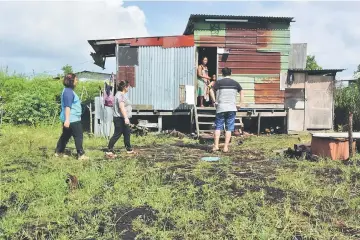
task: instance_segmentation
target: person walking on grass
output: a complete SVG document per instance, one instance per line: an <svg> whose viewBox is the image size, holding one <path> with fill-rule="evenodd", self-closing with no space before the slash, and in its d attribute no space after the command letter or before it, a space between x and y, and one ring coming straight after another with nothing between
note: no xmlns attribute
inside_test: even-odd
<svg viewBox="0 0 360 240"><path fill-rule="evenodd" d="M243 94L242 88L239 83L234 80L230 78L231 74L231 69L226 67L222 69L223 79L216 81L212 89L216 92L216 102L214 98L213 101L215 102L216 112L215 127L214 140L214 144L213 151L219 151L219 141L221 130L223 130L225 125L225 143L224 147L223 152L228 152L231 135L235 128L235 122L236 112L243 102L244 95ZM236 103L237 94L240 93L240 102L238 107Z"/></svg>
<svg viewBox="0 0 360 240"><path fill-rule="evenodd" d="M108 146L108 150L105 154L110 157L115 157L114 146L122 134L124 137L124 143L127 153L131 154L134 153L130 141L130 136L131 132L130 125L130 119L132 115L132 106L130 101L125 94L129 91L129 81L121 81L118 85L118 90L115 96L115 101L113 119L114 124L115 128L114 133L109 142Z"/></svg>
<svg viewBox="0 0 360 240"><path fill-rule="evenodd" d="M70 138L73 137L75 141L75 144L77 152L77 158L80 160L86 160L90 159L85 155L83 148L83 132L81 120L82 110L81 102L74 90L78 82L76 75L72 73L65 75L63 83L65 87L62 92L61 97L61 108L60 119L63 125L62 132L57 144L55 152L55 157L69 157L64 152L67 144Z"/></svg>

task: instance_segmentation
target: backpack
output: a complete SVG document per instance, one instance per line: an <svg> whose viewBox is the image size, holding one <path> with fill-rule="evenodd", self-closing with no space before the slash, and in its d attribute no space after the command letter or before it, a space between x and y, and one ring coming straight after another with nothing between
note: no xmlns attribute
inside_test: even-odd
<svg viewBox="0 0 360 240"><path fill-rule="evenodd" d="M105 106L112 107L113 107L114 101L114 96L111 95L113 94L107 95L105 92Z"/></svg>

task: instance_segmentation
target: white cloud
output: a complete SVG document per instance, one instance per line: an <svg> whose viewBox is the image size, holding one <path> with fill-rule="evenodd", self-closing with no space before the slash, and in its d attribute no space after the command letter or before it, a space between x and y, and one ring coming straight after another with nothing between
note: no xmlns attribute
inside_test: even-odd
<svg viewBox="0 0 360 240"><path fill-rule="evenodd" d="M74 65L74 70L92 69L100 71L92 62L76 66L76 64L92 60L89 55L91 48L86 40L140 36L147 36L148 32L145 26L145 15L143 11L135 6L124 7L122 1L112 0L104 0L102 1L69 1L55 2L51 1L17 2L6 2L0 1L0 65L4 66L9 65L14 68L23 72L32 72L32 68L37 72L41 72L45 70L50 70L59 69L66 64ZM114 59L107 63L107 73L115 70Z"/></svg>

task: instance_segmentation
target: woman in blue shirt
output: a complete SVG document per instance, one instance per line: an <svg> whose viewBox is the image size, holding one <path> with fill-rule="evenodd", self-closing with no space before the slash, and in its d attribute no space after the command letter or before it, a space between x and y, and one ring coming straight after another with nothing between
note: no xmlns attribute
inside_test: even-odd
<svg viewBox="0 0 360 240"><path fill-rule="evenodd" d="M81 121L81 117L82 111L81 102L79 98L73 89L77 86L78 80L75 74L70 73L65 76L63 83L65 87L61 95L61 108L60 119L63 124L63 129L62 134L59 139L57 145L55 152L55 156L60 157L58 156L68 157L64 152L65 148L72 135L74 139L77 151L78 159L81 160L88 160L83 149L83 133Z"/></svg>

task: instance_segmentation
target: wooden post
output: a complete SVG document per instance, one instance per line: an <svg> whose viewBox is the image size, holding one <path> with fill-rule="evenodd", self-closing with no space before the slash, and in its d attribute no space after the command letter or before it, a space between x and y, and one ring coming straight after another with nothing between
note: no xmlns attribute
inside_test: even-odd
<svg viewBox="0 0 360 240"><path fill-rule="evenodd" d="M160 116L162 115L158 116L158 132L160 133L162 130L162 116Z"/></svg>
<svg viewBox="0 0 360 240"><path fill-rule="evenodd" d="M352 158L354 154L353 143L353 113L351 112L349 112L349 120L348 118L349 130L348 132L349 136L349 156L350 160Z"/></svg>
<svg viewBox="0 0 360 240"><path fill-rule="evenodd" d="M258 126L257 134L259 137L260 133L260 128L261 124L260 126L261 118L261 113L258 113L258 125L257 128Z"/></svg>
<svg viewBox="0 0 360 240"><path fill-rule="evenodd" d="M194 110L195 109L191 108L190 113L190 134L194 133L193 132L194 117Z"/></svg>
<svg viewBox="0 0 360 240"><path fill-rule="evenodd" d="M199 131L200 133L199 129L198 116L197 112L197 108L198 107L194 106L194 110L195 118L196 130L197 136L198 138L200 134Z"/></svg>
<svg viewBox="0 0 360 240"><path fill-rule="evenodd" d="M89 105L90 119L90 131L91 135L93 133L93 129L92 128L93 126L92 121L92 116L93 118L92 114L93 116L92 111L92 106L91 101Z"/></svg>

